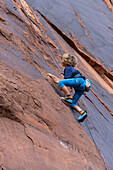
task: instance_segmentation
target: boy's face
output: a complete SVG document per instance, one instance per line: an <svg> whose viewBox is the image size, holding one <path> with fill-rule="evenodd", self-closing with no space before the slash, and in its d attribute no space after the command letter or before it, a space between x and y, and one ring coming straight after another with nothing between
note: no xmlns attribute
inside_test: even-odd
<svg viewBox="0 0 113 170"><path fill-rule="evenodd" d="M64 57L66 58L62 57L62 66L64 67L68 66L67 65L66 59L68 58Z"/></svg>
<svg viewBox="0 0 113 170"><path fill-rule="evenodd" d="M65 67L67 66L63 60L62 61L62 66Z"/></svg>
<svg viewBox="0 0 113 170"><path fill-rule="evenodd" d="M62 61L62 66L65 67L68 65L65 65Z"/></svg>

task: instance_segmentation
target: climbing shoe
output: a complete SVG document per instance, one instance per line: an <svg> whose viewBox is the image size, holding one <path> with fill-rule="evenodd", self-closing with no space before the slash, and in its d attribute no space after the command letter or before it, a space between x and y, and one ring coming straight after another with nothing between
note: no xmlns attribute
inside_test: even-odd
<svg viewBox="0 0 113 170"><path fill-rule="evenodd" d="M69 103L72 103L73 102L73 98L70 94L69 96L63 97L61 97L61 99Z"/></svg>
<svg viewBox="0 0 113 170"><path fill-rule="evenodd" d="M79 118L78 117L78 121L83 121L87 116L87 112L85 111L81 111L80 114L81 114Z"/></svg>
<svg viewBox="0 0 113 170"><path fill-rule="evenodd" d="M73 97L70 95L67 96L63 98L66 100L70 100L69 99L73 100Z"/></svg>
<svg viewBox="0 0 113 170"><path fill-rule="evenodd" d="M67 103L72 104L73 100L73 97L71 95L66 97L61 97L61 101L62 100Z"/></svg>

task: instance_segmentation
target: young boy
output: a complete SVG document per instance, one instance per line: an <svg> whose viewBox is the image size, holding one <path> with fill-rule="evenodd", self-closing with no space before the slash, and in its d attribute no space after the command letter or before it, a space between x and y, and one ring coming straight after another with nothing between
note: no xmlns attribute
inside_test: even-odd
<svg viewBox="0 0 113 170"><path fill-rule="evenodd" d="M66 95L66 97L63 97L63 101L64 100L68 102L72 101L72 104L71 102L70 106L75 109L80 113L80 117L78 118L78 122L79 121L86 117L87 115L86 111L83 111L80 107L76 105L81 96L83 95L86 90L86 83L85 79L86 80L85 76L81 76L83 75L75 68L73 67L77 66L77 58L74 56L70 54L67 54L65 53L62 58L62 65L65 67L64 72L64 78L63 80L59 80L58 78L53 75L49 73L47 75L51 77L57 84L58 82L58 84L61 89ZM75 91L75 95L74 93L73 97L71 96L69 91L67 87L73 87Z"/></svg>

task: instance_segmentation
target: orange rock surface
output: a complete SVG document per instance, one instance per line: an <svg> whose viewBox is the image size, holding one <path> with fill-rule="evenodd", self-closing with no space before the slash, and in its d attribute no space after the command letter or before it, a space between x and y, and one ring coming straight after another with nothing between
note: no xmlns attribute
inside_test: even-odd
<svg viewBox="0 0 113 170"><path fill-rule="evenodd" d="M103 64L101 62L98 57L94 56L86 50L82 43L78 41L73 33L72 38L51 21L44 13L37 15L35 10L27 2L23 0L18 1L14 0L1 0L0 5L0 79L1 77L0 86L0 168L6 170L10 169L13 170L65 170L81 170L85 169L90 170L94 169L101 170L112 167L112 156L113 146L112 142L113 136L112 128L113 124L112 118L113 112L112 100L113 94L113 77L111 65L110 70ZM74 116L68 107L63 104L60 98L63 94L57 86L49 80L48 82L45 75L49 72L61 78L63 77L60 74L63 69L61 62L61 57L64 52L69 52L77 56L79 62L78 69L89 78L92 84L92 90L80 99L79 105L88 111L88 115L87 122L78 123ZM89 43L93 43L82 20L78 17L81 27L84 27L85 31L85 36L89 39ZM79 16L76 12L75 17Z"/></svg>

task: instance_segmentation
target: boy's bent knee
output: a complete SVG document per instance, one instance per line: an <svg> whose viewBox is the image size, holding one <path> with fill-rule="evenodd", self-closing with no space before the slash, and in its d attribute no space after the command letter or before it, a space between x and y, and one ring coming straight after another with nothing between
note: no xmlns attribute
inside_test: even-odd
<svg viewBox="0 0 113 170"><path fill-rule="evenodd" d="M65 86L62 81L61 79L58 83L59 87L61 88Z"/></svg>

